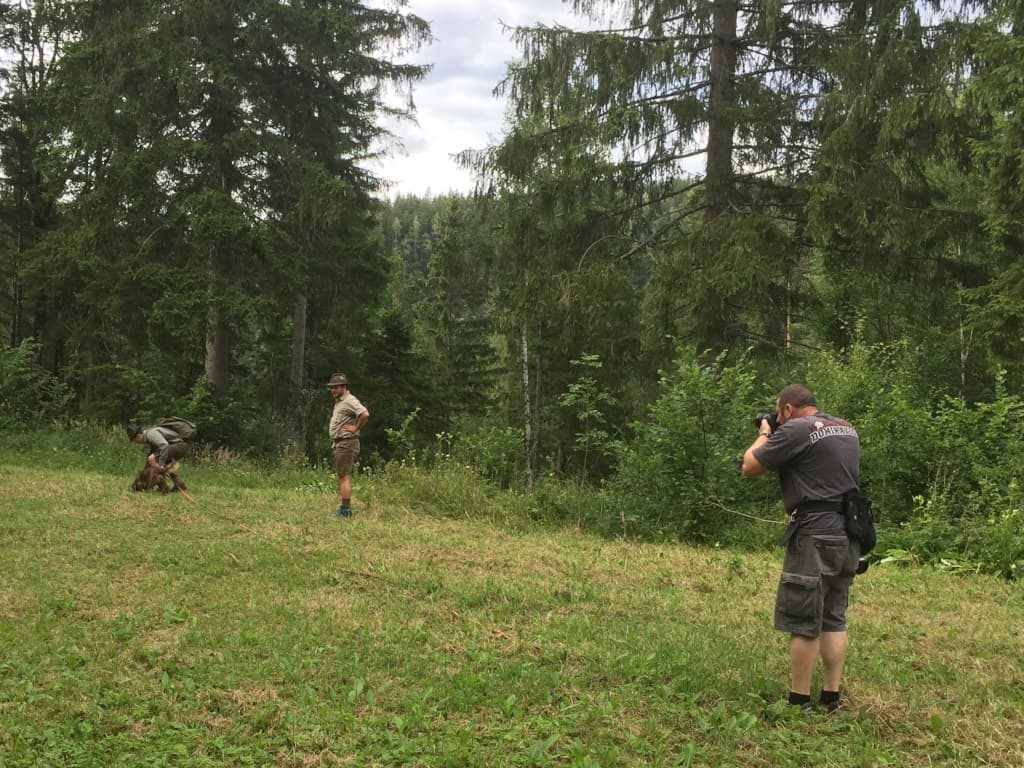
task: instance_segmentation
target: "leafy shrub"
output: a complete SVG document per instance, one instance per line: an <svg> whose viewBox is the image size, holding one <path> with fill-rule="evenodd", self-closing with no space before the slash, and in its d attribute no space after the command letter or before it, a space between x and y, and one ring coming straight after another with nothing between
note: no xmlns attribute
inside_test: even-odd
<svg viewBox="0 0 1024 768"><path fill-rule="evenodd" d="M916 562L942 564L951 562L973 564L975 569L1013 579L1024 577L1024 509L1017 484L1013 482L1004 490L991 486L964 502L948 492L937 491L926 497L918 497L913 517L887 537L887 556L894 551L912 553Z"/></svg>
<svg viewBox="0 0 1024 768"><path fill-rule="evenodd" d="M1024 543L1019 525L1022 503L1016 481L1024 460L1024 401L997 388L992 402L969 404L951 396L930 402L927 394L914 390L917 355L906 342L884 345L854 345L843 355L819 355L808 364L807 379L822 409L850 420L858 430L862 444L861 481L881 510L879 553L896 550L912 553L919 561L968 563L987 571L1017 578L1024 564Z"/></svg>
<svg viewBox="0 0 1024 768"><path fill-rule="evenodd" d="M745 359L728 366L723 355L708 364L702 364L693 350L679 349L673 370L661 376L661 394L650 408L648 420L635 425L636 437L624 448L619 471L611 485L612 494L617 500L618 514L633 534L658 538L680 538L708 542L720 541L732 526L748 527L754 523L730 513L738 509L775 510L767 513L778 517L778 489L774 483L744 480L740 472L742 453L754 438L752 420L755 409L755 371Z"/></svg>
<svg viewBox="0 0 1024 768"><path fill-rule="evenodd" d="M467 422L460 425L452 449L452 457L460 464L470 466L483 477L499 488L513 488L520 484L523 476L523 450L524 438L522 429Z"/></svg>
<svg viewBox="0 0 1024 768"><path fill-rule="evenodd" d="M843 354L827 353L815 356L809 363L806 375L807 384L815 393L821 410L849 421L856 427L861 440L861 485L872 497L886 523L894 524L907 520L914 511L915 497L925 493L929 479L929 466L932 450L929 438L932 428L932 418L927 399L913 387L917 356L905 341L892 344L855 344Z"/></svg>
<svg viewBox="0 0 1024 768"><path fill-rule="evenodd" d="M913 514L893 535L893 543L930 563L950 559L974 563L983 570L1018 579L1024 568L1024 504L1018 480L1019 468L1024 460L1024 401L1002 394L994 402L968 405L954 399L943 400L927 437L932 450L927 463L930 480L925 492L917 497Z"/></svg>
<svg viewBox="0 0 1024 768"><path fill-rule="evenodd" d="M411 460L415 458L415 449L413 435L413 426L420 412L420 408L416 407L404 417L400 425L396 428L387 427L383 428L394 457L400 460Z"/></svg>
<svg viewBox="0 0 1024 768"><path fill-rule="evenodd" d="M38 345L33 339L26 339L16 348L0 348L0 429L10 430L37 427L66 416L73 397L72 392L62 381L37 365L35 361Z"/></svg>

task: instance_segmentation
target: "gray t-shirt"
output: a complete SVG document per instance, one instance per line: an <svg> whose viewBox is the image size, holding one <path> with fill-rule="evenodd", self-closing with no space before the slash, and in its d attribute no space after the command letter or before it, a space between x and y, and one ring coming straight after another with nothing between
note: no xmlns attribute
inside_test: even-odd
<svg viewBox="0 0 1024 768"><path fill-rule="evenodd" d="M162 427L154 427L143 432L144 439L147 444L149 452L157 454L157 460L162 464L166 466L170 461L168 454L168 449L170 444L183 442L181 438L175 431Z"/></svg>
<svg viewBox="0 0 1024 768"><path fill-rule="evenodd" d="M767 470L778 471L785 509L790 512L809 502L840 502L843 494L859 485L859 438L854 428L846 421L820 412L812 415L789 420L773 433L767 442L754 451L754 458ZM835 512L809 513L802 522L802 531L809 533L829 533L843 531L843 521Z"/></svg>

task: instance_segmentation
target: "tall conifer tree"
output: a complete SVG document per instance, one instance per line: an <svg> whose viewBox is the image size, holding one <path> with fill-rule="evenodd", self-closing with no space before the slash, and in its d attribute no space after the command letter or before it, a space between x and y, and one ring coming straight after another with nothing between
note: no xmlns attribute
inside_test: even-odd
<svg viewBox="0 0 1024 768"><path fill-rule="evenodd" d="M186 312L156 303L150 315L188 326L192 340L204 339L203 366L218 399L226 399L233 335L246 332L248 318L269 310L258 299L282 272L299 272L283 312L291 315L304 301L330 226L324 220L342 215L346 203L364 211L376 180L358 164L377 151L385 112L405 114L385 101L386 88L407 88L426 71L422 66L396 63L388 57L428 39L427 23L403 10L401 1L390 10L355 0L308 0L290 3L267 0L201 0L134 4L127 11L121 4L100 0L82 6L79 42L68 50L62 69L68 102L69 127L82 154L98 160L80 204L135 232L125 239L145 258L158 257ZM291 243L297 250L286 265L272 253L271 244ZM147 241L145 233L164 228L175 235ZM294 236L278 239L273 233L285 221ZM332 199L311 202L310 188Z"/></svg>

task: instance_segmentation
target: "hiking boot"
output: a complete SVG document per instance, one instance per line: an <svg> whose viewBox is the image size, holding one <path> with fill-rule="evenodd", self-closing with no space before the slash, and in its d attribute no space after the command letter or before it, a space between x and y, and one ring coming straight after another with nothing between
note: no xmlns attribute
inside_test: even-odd
<svg viewBox="0 0 1024 768"><path fill-rule="evenodd" d="M835 714L841 709L842 705L841 697L837 695L830 696L823 692L823 695L819 697L819 704L828 714Z"/></svg>
<svg viewBox="0 0 1024 768"><path fill-rule="evenodd" d="M352 516L352 512L351 508L345 507L340 507L335 513L335 518L349 518Z"/></svg>
<svg viewBox="0 0 1024 768"><path fill-rule="evenodd" d="M808 713L813 711L814 706L809 696L796 694L791 692L788 697L787 702L791 708L797 709L798 708L801 713Z"/></svg>

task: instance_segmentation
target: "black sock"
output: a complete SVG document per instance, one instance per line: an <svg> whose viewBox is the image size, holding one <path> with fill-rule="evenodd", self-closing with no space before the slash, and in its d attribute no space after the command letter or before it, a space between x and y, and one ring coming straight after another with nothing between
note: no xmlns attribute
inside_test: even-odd
<svg viewBox="0 0 1024 768"><path fill-rule="evenodd" d="M822 690L819 699L820 704L830 711L833 711L839 707L840 695L839 691L832 691Z"/></svg>
<svg viewBox="0 0 1024 768"><path fill-rule="evenodd" d="M790 705L803 706L810 703L811 699L810 695L798 693L790 691L788 701Z"/></svg>
<svg viewBox="0 0 1024 768"><path fill-rule="evenodd" d="M351 505L351 501L350 499L342 498L341 503L341 508L345 509L349 509Z"/></svg>

